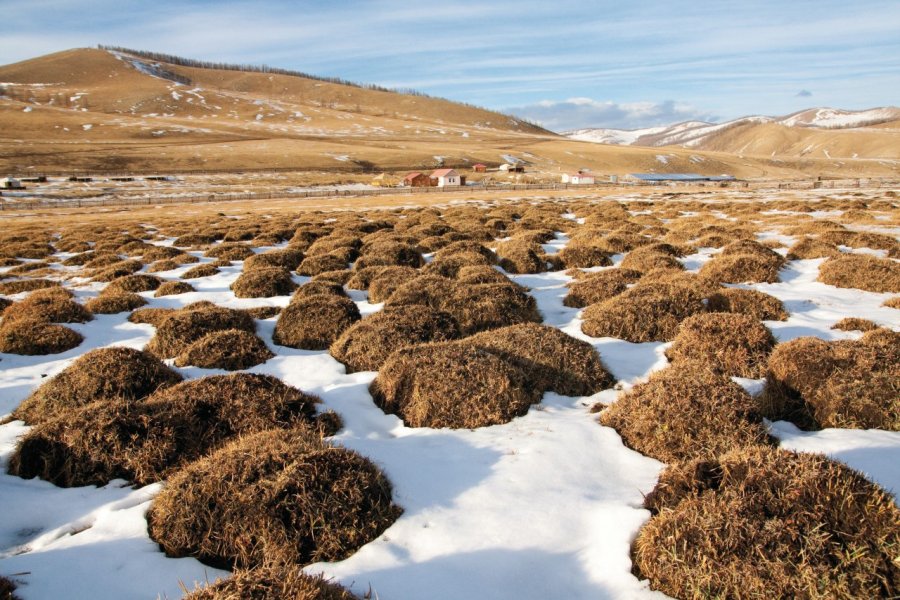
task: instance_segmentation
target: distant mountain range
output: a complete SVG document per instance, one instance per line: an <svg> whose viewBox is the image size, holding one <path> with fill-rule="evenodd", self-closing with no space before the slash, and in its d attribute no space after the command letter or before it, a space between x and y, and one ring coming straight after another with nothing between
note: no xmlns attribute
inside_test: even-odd
<svg viewBox="0 0 900 600"><path fill-rule="evenodd" d="M869 137L873 141L889 137L895 143L900 142L896 135L900 129L900 107L880 107L861 111L851 111L829 108L812 108L781 117L749 116L722 123L711 123L700 121L688 121L666 126L632 130L593 128L570 131L563 134L572 139L604 144L651 147L676 146L693 149L755 154L803 156L810 154L832 158L838 156L880 158L898 158L900 146L873 154L868 147ZM849 153L831 152L826 141L840 140L842 136L828 135L839 130L845 139L850 129L858 146ZM839 147L847 144L832 144ZM876 146L884 145L875 141Z"/></svg>

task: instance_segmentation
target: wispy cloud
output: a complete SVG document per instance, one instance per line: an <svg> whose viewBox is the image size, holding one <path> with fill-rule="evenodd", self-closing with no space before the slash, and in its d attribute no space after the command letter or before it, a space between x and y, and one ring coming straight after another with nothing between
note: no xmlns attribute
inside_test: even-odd
<svg viewBox="0 0 900 600"><path fill-rule="evenodd" d="M812 97L813 93L808 90L804 89L799 91L796 95L798 97L806 98L807 97Z"/></svg>

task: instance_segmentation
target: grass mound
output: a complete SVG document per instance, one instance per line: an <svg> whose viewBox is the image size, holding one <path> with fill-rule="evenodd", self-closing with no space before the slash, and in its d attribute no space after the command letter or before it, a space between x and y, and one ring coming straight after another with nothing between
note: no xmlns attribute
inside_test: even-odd
<svg viewBox="0 0 900 600"><path fill-rule="evenodd" d="M854 288L874 292L886 292L895 293L900 292L900 262L889 259L884 259L866 255L843 255L837 258L830 259L820 266L818 281L841 288Z"/></svg>
<svg viewBox="0 0 900 600"><path fill-rule="evenodd" d="M154 297L161 297L186 293L196 291L192 285L183 281L168 281L161 284L156 290Z"/></svg>
<svg viewBox="0 0 900 600"><path fill-rule="evenodd" d="M866 429L873 428L895 431L900 430L900 396L897 392L896 382L900 379L900 334L883 328L866 332L860 340L851 341L826 342L817 338L800 338L777 345L769 359L766 386L760 398L761 407L766 417L775 420L789 420L804 428L812 429L833 427Z"/></svg>
<svg viewBox="0 0 900 600"><path fill-rule="evenodd" d="M93 273L92 281L99 282L112 282L113 280L133 274L139 271L143 268L143 263L136 260L124 260L112 264L98 271Z"/></svg>
<svg viewBox="0 0 900 600"><path fill-rule="evenodd" d="M379 241L364 248L362 253L355 263L354 268L364 268L374 266L405 266L413 268L418 268L424 264L424 259L416 248L407 244L389 241Z"/></svg>
<svg viewBox="0 0 900 600"><path fill-rule="evenodd" d="M204 256L221 260L236 261L244 260L254 255L253 250L247 245L236 243L223 243L209 249L205 252Z"/></svg>
<svg viewBox="0 0 900 600"><path fill-rule="evenodd" d="M0 294L7 295L11 295L25 292L29 292L41 289L61 286L61 283L57 281L44 279L20 279L0 282Z"/></svg>
<svg viewBox="0 0 900 600"><path fill-rule="evenodd" d="M693 315L684 320L680 325L672 346L665 353L668 359L677 364L683 361L700 361L727 375L751 378L759 378L764 376L768 357L776 342L770 331L758 320L750 316L733 313L713 312Z"/></svg>
<svg viewBox="0 0 900 600"><path fill-rule="evenodd" d="M27 320L45 323L82 323L92 320L93 316L85 307L69 298L64 294L42 294L37 291L23 300L12 304L2 311L3 323L8 324L17 320Z"/></svg>
<svg viewBox="0 0 900 600"><path fill-rule="evenodd" d="M282 308L278 306L260 306L244 309L238 309L240 310L252 318L255 319L265 320L279 315L282 310Z"/></svg>
<svg viewBox="0 0 900 600"><path fill-rule="evenodd" d="M834 330L851 331L864 331L862 332L878 329L879 326L873 321L861 318L849 317L840 320L830 328Z"/></svg>
<svg viewBox="0 0 900 600"><path fill-rule="evenodd" d="M162 322L177 311L176 309L160 308L154 306L149 308L139 308L132 312L128 317L128 321L137 324L149 324L155 327L159 327Z"/></svg>
<svg viewBox="0 0 900 600"><path fill-rule="evenodd" d="M455 281L446 277L435 275L421 275L400 285L385 302L385 306L393 306L424 305L440 310L447 300L454 292L458 286Z"/></svg>
<svg viewBox="0 0 900 600"><path fill-rule="evenodd" d="M297 288L292 297L291 301L304 297L322 294L343 297L348 297L342 285L336 282L322 279L323 280L313 280Z"/></svg>
<svg viewBox="0 0 900 600"><path fill-rule="evenodd" d="M542 258L543 251L540 245L525 235L512 238L499 244L496 251L499 258L499 264L506 272L515 274L540 273L546 270L546 263Z"/></svg>
<svg viewBox="0 0 900 600"><path fill-rule="evenodd" d="M492 267L485 265L475 265L473 266L465 266L459 269L456 276L456 282L461 285L472 285L493 283L510 284L511 280L505 275Z"/></svg>
<svg viewBox="0 0 900 600"><path fill-rule="evenodd" d="M244 271L246 272L253 269L270 267L276 267L290 271L296 270L303 260L304 256L302 252L298 250L290 248L275 250L249 256L244 261Z"/></svg>
<svg viewBox="0 0 900 600"><path fill-rule="evenodd" d="M413 427L452 428L474 428L505 423L526 413L530 405L541 400L538 392L529 388L526 375L519 369L492 353L467 344L447 342L406 348L392 354L382 366L370 388L374 400L386 413L398 415L406 425Z"/></svg>
<svg viewBox="0 0 900 600"><path fill-rule="evenodd" d="M256 328L252 318L244 312L216 306L201 305L200 307L187 307L171 315L161 323L147 347L148 351L162 358L173 358L183 352L193 343L210 333L217 331L236 329L254 333Z"/></svg>
<svg viewBox="0 0 900 600"><path fill-rule="evenodd" d="M251 270L244 270L239 277L235 280L230 289L234 292L236 297L243 298L254 298L290 295L298 287L293 281L289 271L281 267L258 266Z"/></svg>
<svg viewBox="0 0 900 600"><path fill-rule="evenodd" d="M758 320L768 320L785 321L789 316L784 307L783 303L776 297L754 290L734 288L725 288L710 295L707 302L707 309L713 312L723 312L738 313L750 316Z"/></svg>
<svg viewBox="0 0 900 600"><path fill-rule="evenodd" d="M10 322L5 317L3 322L0 326L0 352L5 353L23 355L45 355L62 353L80 345L84 339L82 335L77 332L62 325L50 324L40 320L21 318Z"/></svg>
<svg viewBox="0 0 900 600"><path fill-rule="evenodd" d="M85 308L95 314L113 314L123 312L130 311L145 305L148 302L142 297L133 293L122 293L118 294L102 294L85 302Z"/></svg>
<svg viewBox="0 0 900 600"><path fill-rule="evenodd" d="M559 257L565 268L583 268L605 266L609 266L612 264L609 254L606 250L605 246L600 241L572 239L559 253Z"/></svg>
<svg viewBox="0 0 900 600"><path fill-rule="evenodd" d="M180 354L175 358L175 365L181 367L192 365L198 367L212 369L223 369L231 371L246 369L264 363L275 356L258 336L251 332L236 329L211 332L190 345Z"/></svg>
<svg viewBox="0 0 900 600"><path fill-rule="evenodd" d="M144 274L134 274L115 279L108 284L104 289L102 294L107 295L113 295L129 293L134 293L157 290L162 283L162 280L154 275Z"/></svg>
<svg viewBox="0 0 900 600"><path fill-rule="evenodd" d="M593 337L614 337L632 342L669 341L675 338L679 323L693 314L704 312L703 295L693 286L669 283L657 282L639 284L614 297L599 303L588 306L583 313L582 332Z"/></svg>
<svg viewBox="0 0 900 600"><path fill-rule="evenodd" d="M733 448L768 443L767 431L751 397L742 388L727 377L699 363L689 363L682 365L674 365L651 375L648 381L636 386L601 413L600 422L617 430L628 447L664 462L672 462L697 458L712 458Z"/></svg>
<svg viewBox="0 0 900 600"><path fill-rule="evenodd" d="M392 353L402 348L432 342L438 342L454 340L460 337L459 325L453 317L447 313L422 305L407 305L387 308L354 324L343 332L329 348L332 357L345 364L348 372L377 371Z"/></svg>
<svg viewBox="0 0 900 600"><path fill-rule="evenodd" d="M896 309L900 309L900 296L895 296L885 300L882 304L882 306Z"/></svg>
<svg viewBox="0 0 900 600"><path fill-rule="evenodd" d="M274 600L278 599L299 600L358 600L360 599L338 584L325 580L321 575L315 576L304 573L297 565L274 566L270 565L254 569L235 571L231 577L197 589L184 596L184 600Z"/></svg>
<svg viewBox="0 0 900 600"><path fill-rule="evenodd" d="M32 424L48 420L58 413L107 398L119 398L127 402L132 402L146 397L158 389L170 386L180 381L182 377L147 352L123 347L111 347L90 351L79 358L71 365L43 384L19 405L13 413L16 418Z"/></svg>
<svg viewBox="0 0 900 600"><path fill-rule="evenodd" d="M297 270L299 275L313 276L330 271L348 270L350 259L344 254L338 252L311 256L307 256L300 265Z"/></svg>
<svg viewBox="0 0 900 600"><path fill-rule="evenodd" d="M627 269L644 273L656 269L663 269L684 270L682 263L673 255L656 247L657 245L651 246L644 246L634 249L627 253L619 266L623 269ZM669 246L667 243L662 246Z"/></svg>
<svg viewBox="0 0 900 600"><path fill-rule="evenodd" d="M719 283L774 283L779 281L779 272L783 263L779 260L772 259L759 254L720 254L703 265L699 272L700 276Z"/></svg>
<svg viewBox="0 0 900 600"><path fill-rule="evenodd" d="M601 362L598 354L591 345L568 335L556 328L532 323L524 323L488 331L467 338L461 343L471 345L496 355L523 371L530 387L542 393L549 390L566 396L587 396L612 386L614 381Z"/></svg>
<svg viewBox="0 0 900 600"><path fill-rule="evenodd" d="M368 287L369 295L369 302L376 303L384 302L401 286L407 282L414 279L418 276L418 271L408 266L387 266L380 270L371 277Z"/></svg>
<svg viewBox="0 0 900 600"><path fill-rule="evenodd" d="M790 247L787 254L787 259L791 260L824 258L832 258L840 256L842 253L835 244L808 237L799 241Z"/></svg>
<svg viewBox="0 0 900 600"><path fill-rule="evenodd" d="M562 302L566 306L580 308L607 300L625 291L630 284L637 282L641 275L640 272L628 269L616 268L588 274L569 284L569 292Z"/></svg>
<svg viewBox="0 0 900 600"><path fill-rule="evenodd" d="M147 515L150 535L170 557L193 556L212 566L250 568L273 562L298 565L344 559L363 545L375 539L400 516L401 509L391 503L391 484L372 463L350 450L324 446L318 439L296 430L264 432L236 441L208 457L192 463L172 477L153 503Z"/></svg>
<svg viewBox="0 0 900 600"><path fill-rule="evenodd" d="M210 263L206 263L191 268L181 275L181 279L194 279L212 276L218 274L221 270L215 265Z"/></svg>
<svg viewBox="0 0 900 600"><path fill-rule="evenodd" d="M273 341L279 345L308 350L325 350L349 327L361 318L358 308L349 298L325 294L311 296L298 298L290 303L280 314L273 335Z"/></svg>
<svg viewBox="0 0 900 600"><path fill-rule="evenodd" d="M441 307L456 318L464 335L469 335L479 332L515 324L529 322L541 323L542 319L534 298L526 293L521 287L511 283L499 283L462 286L457 285Z"/></svg>
<svg viewBox="0 0 900 600"><path fill-rule="evenodd" d="M900 512L889 495L856 472L821 455L795 453L758 447L732 451L717 459L696 461L668 468L645 503L654 515L639 533L633 547L634 571L640 577L649 579L652 588L678 598L886 598L898 596L900 581L896 559L900 538Z"/></svg>
<svg viewBox="0 0 900 600"><path fill-rule="evenodd" d="M64 410L56 417L39 424L21 439L10 461L10 472L24 478L39 477L64 487L106 483L117 477L141 485L161 480L186 464L206 455L238 437L272 429L310 428L318 399L284 384L273 376L239 373L186 381L155 393L141 403L133 405L120 401L104 400L72 410Z"/></svg>

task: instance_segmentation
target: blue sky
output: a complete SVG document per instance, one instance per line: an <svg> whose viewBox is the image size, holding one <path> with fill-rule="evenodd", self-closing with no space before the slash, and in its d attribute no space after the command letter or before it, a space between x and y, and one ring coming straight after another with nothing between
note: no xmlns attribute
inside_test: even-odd
<svg viewBox="0 0 900 600"><path fill-rule="evenodd" d="M752 114L779 115L814 106L856 109L900 104L900 0L862 0L852 3L829 0L685 2L681 0L624 2L451 1L427 4L396 0L273 1L135 1L0 0L5 26L0 41L0 63L9 63L60 50L104 43L216 61L264 64L392 87L407 88L522 115L557 130L591 126L636 128L692 119L719 121Z"/></svg>

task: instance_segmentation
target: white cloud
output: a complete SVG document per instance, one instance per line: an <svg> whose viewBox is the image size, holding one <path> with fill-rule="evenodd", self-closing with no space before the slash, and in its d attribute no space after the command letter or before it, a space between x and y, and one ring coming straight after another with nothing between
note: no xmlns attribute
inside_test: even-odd
<svg viewBox="0 0 900 600"><path fill-rule="evenodd" d="M593 127L624 129L633 129L663 125L690 120L717 121L718 117L708 111L701 110L689 104L672 101L653 102L618 103L610 101L600 101L583 97L576 97L561 101L544 100L528 106L508 108L509 112L537 122L554 131L566 131L574 129Z"/></svg>

